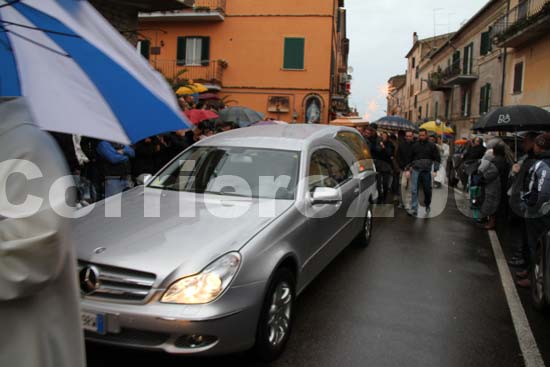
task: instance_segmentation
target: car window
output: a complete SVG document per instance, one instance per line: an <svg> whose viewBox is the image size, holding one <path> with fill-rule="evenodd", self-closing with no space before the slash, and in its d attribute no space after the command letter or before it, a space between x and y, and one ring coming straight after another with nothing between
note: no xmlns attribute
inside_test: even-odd
<svg viewBox="0 0 550 367"><path fill-rule="evenodd" d="M200 193L206 193L247 197L275 199L294 200L299 168L299 152L267 149L259 149L235 147L194 147L183 153L180 157L158 174L149 187L169 190Z"/></svg>
<svg viewBox="0 0 550 367"><path fill-rule="evenodd" d="M355 163L357 166L359 172L363 172L369 170L374 170L374 163L367 145L363 138L359 135L355 133L351 132L344 131L337 134L336 139L337 140L345 145L353 154L355 158Z"/></svg>
<svg viewBox="0 0 550 367"><path fill-rule="evenodd" d="M328 187L335 188L352 177L352 174L349 166L343 158L335 151L328 149L320 149L312 154L308 175L309 185L309 190L312 191L319 187Z"/></svg>

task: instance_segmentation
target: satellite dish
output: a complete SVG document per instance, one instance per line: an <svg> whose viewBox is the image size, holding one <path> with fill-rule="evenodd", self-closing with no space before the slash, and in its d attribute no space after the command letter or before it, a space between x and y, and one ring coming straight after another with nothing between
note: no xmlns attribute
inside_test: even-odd
<svg viewBox="0 0 550 367"><path fill-rule="evenodd" d="M351 66L349 66L348 69L348 74L352 74L354 72L354 68Z"/></svg>

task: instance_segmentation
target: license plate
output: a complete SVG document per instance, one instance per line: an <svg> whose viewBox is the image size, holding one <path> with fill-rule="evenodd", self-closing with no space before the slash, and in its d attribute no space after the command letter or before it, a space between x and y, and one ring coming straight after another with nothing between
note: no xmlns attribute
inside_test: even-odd
<svg viewBox="0 0 550 367"><path fill-rule="evenodd" d="M81 322L83 329L91 331L100 334L105 334L105 315L101 314L92 313L83 311L81 314Z"/></svg>

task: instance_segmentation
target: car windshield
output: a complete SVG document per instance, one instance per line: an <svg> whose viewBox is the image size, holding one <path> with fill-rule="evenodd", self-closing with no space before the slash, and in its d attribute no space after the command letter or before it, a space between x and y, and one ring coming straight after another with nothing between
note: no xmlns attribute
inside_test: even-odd
<svg viewBox="0 0 550 367"><path fill-rule="evenodd" d="M230 147L193 147L185 152L176 160L157 175L148 187L177 191L225 195L258 198L294 200L298 177L300 152L291 151Z"/></svg>

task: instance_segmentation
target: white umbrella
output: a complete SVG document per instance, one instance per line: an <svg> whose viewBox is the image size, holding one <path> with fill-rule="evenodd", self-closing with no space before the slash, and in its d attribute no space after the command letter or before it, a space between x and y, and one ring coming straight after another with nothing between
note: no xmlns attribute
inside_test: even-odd
<svg viewBox="0 0 550 367"><path fill-rule="evenodd" d="M174 94L161 75L150 67L146 60L85 0L0 0L0 97L13 96L26 96L35 121L44 130L77 134L125 143L135 142L156 134L185 128L193 126L180 112Z"/></svg>

